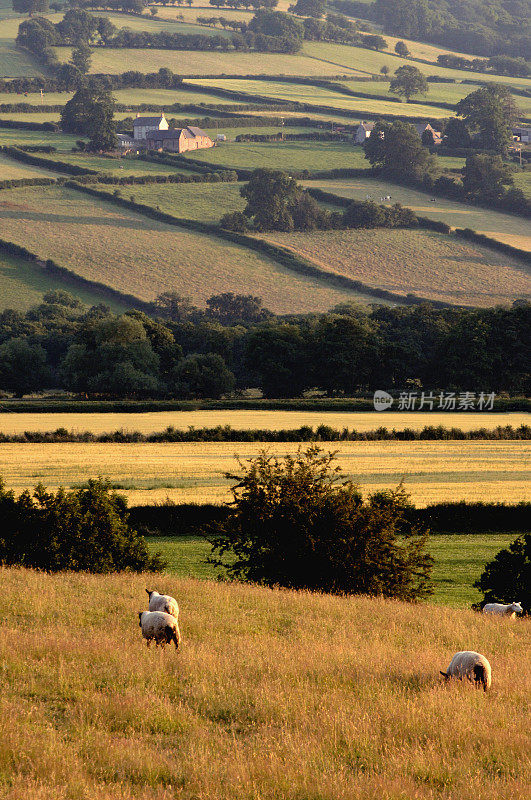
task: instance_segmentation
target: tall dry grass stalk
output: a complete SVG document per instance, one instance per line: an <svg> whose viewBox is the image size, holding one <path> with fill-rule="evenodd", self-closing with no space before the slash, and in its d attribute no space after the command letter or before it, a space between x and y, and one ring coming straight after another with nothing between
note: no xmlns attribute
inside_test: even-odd
<svg viewBox="0 0 531 800"><path fill-rule="evenodd" d="M176 798L195 800L436 800L522 800L528 797L529 772L529 620L508 621L440 607L411 605L363 597L341 598L155 576L119 575L100 577L77 574L47 575L15 568L0 571L0 643L3 691L0 700L0 797L4 800L165 800ZM146 606L145 586L174 594L181 604L183 650L146 650L135 613ZM438 676L456 650L471 648L485 653L493 666L493 689L486 695L465 684L441 685Z"/></svg>

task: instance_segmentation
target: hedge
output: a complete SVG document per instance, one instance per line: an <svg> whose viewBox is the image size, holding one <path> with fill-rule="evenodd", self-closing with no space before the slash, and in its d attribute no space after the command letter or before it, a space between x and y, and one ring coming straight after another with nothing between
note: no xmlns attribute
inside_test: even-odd
<svg viewBox="0 0 531 800"><path fill-rule="evenodd" d="M40 178L36 177L37 178L26 178L14 179L0 180L0 190L5 189L17 188L31 185L36 186L43 186L55 184L58 182L56 178L48 178L44 177Z"/></svg>
<svg viewBox="0 0 531 800"><path fill-rule="evenodd" d="M83 176L76 178L76 182L84 185L91 184L120 185L143 185L155 183L159 184L170 183L203 183L234 182L238 179L236 173L230 172L214 172L212 173L201 173L188 175L181 173L163 174L159 175L153 174L138 176L131 175L127 176L116 176L99 174Z"/></svg>
<svg viewBox="0 0 531 800"><path fill-rule="evenodd" d="M520 259L527 263L531 263L531 252L517 248L493 238L476 232L475 230L468 228L462 229L456 228L454 233L461 238L476 242L483 245Z"/></svg>

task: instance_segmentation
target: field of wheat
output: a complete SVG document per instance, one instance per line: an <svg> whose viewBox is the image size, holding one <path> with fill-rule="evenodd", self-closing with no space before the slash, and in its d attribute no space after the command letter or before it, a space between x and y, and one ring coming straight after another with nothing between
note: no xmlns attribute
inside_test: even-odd
<svg viewBox="0 0 531 800"><path fill-rule="evenodd" d="M419 296L460 305L487 306L512 303L516 298L531 299L530 269L521 261L483 246L443 234L422 230L380 230L358 230L280 233L276 232L265 235L267 241L286 247L308 259L320 267L362 282L367 285L384 289L406 296L409 292Z"/></svg>
<svg viewBox="0 0 531 800"><path fill-rule="evenodd" d="M177 502L221 502L228 499L230 483L223 475L237 469L235 455L245 458L256 456L265 446L260 443L209 443L173 443L5 444L0 445L0 474L11 488L20 491L41 482L50 488L79 486L95 475L108 478L113 486L122 490L132 504L162 502L168 497ZM340 466L365 492L394 487L402 480L414 503L419 506L438 501L474 500L515 502L528 500L531 472L530 446L528 441L426 441L415 442L377 441L373 442L334 442L327 447L337 452ZM268 452L283 454L296 452L298 445L294 443L267 445Z"/></svg>
<svg viewBox="0 0 531 800"><path fill-rule="evenodd" d="M399 430L409 429L420 430L426 426L440 426L468 431L480 428L493 429L500 425L516 427L529 424L529 414L522 412L493 413L487 412L432 412L428 413L400 412L343 412L256 410L213 410L101 413L88 413L80 412L12 413L0 411L0 432L7 434L21 434L25 431L53 431L60 427L78 433L87 431L98 434L121 430L146 434L162 431L169 426L179 429L227 426L237 430L261 429L266 430L285 430L308 426L315 428L322 424L338 430L346 428L360 432L373 431L380 427Z"/></svg>
<svg viewBox="0 0 531 800"><path fill-rule="evenodd" d="M430 606L416 606L370 598L341 598L158 576L45 575L19 569L3 569L2 576L0 644L3 675L0 721L1 792L3 800L175 800L316 800L450 800L524 800L528 795L530 777L528 699L531 685L528 655L529 620L490 619L470 611ZM146 649L138 625L137 611L146 607L145 585L173 594L181 605L182 646L181 651ZM442 684L438 670L446 668L454 651L476 649L488 656L494 672L491 694L476 691L467 683Z"/></svg>
<svg viewBox="0 0 531 800"><path fill-rule="evenodd" d="M176 291L191 297L194 302L201 304L211 295L225 291L256 294L262 297L265 306L279 313L327 310L345 299L362 299L359 295L329 286L323 281L300 276L267 258L242 246L159 222L66 188L51 186L37 189L33 187L2 191L0 199L0 217L3 237L35 252L43 258L51 258L86 278L102 282L114 288L150 300L165 291ZM220 216L225 212L222 205L219 209Z"/></svg>

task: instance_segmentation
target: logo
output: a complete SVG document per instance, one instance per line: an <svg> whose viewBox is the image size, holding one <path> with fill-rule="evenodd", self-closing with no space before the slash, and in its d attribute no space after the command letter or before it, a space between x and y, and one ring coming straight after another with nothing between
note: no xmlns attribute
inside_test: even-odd
<svg viewBox="0 0 531 800"><path fill-rule="evenodd" d="M382 390L377 390L374 394L373 403L376 411L383 411L391 407L393 403L393 399L390 394Z"/></svg>

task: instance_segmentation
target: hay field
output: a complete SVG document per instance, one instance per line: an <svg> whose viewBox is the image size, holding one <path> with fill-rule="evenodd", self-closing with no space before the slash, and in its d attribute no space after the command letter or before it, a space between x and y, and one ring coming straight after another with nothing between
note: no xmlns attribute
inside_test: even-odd
<svg viewBox="0 0 531 800"><path fill-rule="evenodd" d="M56 159L85 169L89 169L109 175L120 177L125 177L129 175L168 174L179 172L187 172L187 169L181 169L163 164L154 163L131 157L118 157L91 155L82 153L63 153L59 154L38 154L52 161Z"/></svg>
<svg viewBox="0 0 531 800"><path fill-rule="evenodd" d="M424 119L428 117L443 117L448 116L448 111L435 106L421 105L412 102L405 107L402 103L383 100L356 98L316 86L310 86L288 83L230 79L226 80L216 79L200 79L192 82L209 87L224 88L229 90L258 95L274 100L279 99L316 105L324 105L334 108L349 111L355 116L366 113L379 113L387 115L401 115L406 114Z"/></svg>
<svg viewBox="0 0 531 800"><path fill-rule="evenodd" d="M177 502L220 502L228 499L228 484L223 473L235 470L234 454L245 458L254 456L265 446L259 443L111 444L0 444L0 472L8 486L18 491L31 487L41 480L49 488L76 486L94 476L108 477L113 485L123 490L132 504L159 502L168 497ZM393 487L403 478L414 503L420 506L433 502L455 500L481 500L515 502L530 499L531 472L530 443L525 441L473 441L393 442L333 442L328 448L338 452L340 467L367 491ZM298 445L293 443L268 445L268 450L282 454L296 452Z"/></svg>
<svg viewBox="0 0 531 800"><path fill-rule="evenodd" d="M0 180L9 180L26 178L45 177L50 177L49 172L42 168L23 163L0 154Z"/></svg>
<svg viewBox="0 0 531 800"><path fill-rule="evenodd" d="M352 199L364 200L368 194L377 202L381 196L391 195L393 203L398 202L429 218L446 222L453 227L470 228L522 249L531 250L531 239L528 221L521 217L493 210L465 204L439 197L435 197L435 202L430 202L433 195L386 181L365 177L364 178L328 180L313 180L304 184L309 187L319 188Z"/></svg>
<svg viewBox="0 0 531 800"><path fill-rule="evenodd" d="M502 303L509 304L517 298L531 299L531 270L521 261L494 250L455 237L424 230L356 230L282 233L276 232L263 236L268 241L286 247L308 259L320 267L362 282L373 287L382 288L406 296L409 292L419 296L461 305L490 306Z"/></svg>
<svg viewBox="0 0 531 800"><path fill-rule="evenodd" d="M217 29L200 25L193 24L191 19L182 22L160 14L161 8L155 7L158 13L154 19L149 15L136 16L116 12L96 13L95 16L106 16L118 29L127 28L134 32L146 31L150 33L169 32L181 35L195 34L206 35L214 35L218 33L222 36L228 37L230 33L221 28ZM212 8L212 14L204 12L206 16L214 16L215 9ZM219 14L224 16L223 11Z"/></svg>
<svg viewBox="0 0 531 800"><path fill-rule="evenodd" d="M135 69L142 72L155 72L162 66L170 69L183 77L202 75L275 75L322 76L342 74L359 75L359 71L346 67L338 67L325 61L307 57L303 54L288 54L173 50L110 48L95 48L92 59L91 73L117 74L122 72L125 64L134 65ZM55 50L60 61L69 61L71 54L71 49L67 47L56 47ZM215 15L214 8L211 15Z"/></svg>
<svg viewBox="0 0 531 800"><path fill-rule="evenodd" d="M121 304L99 293L76 287L47 272L37 265L27 261L2 254L0 258L0 311L10 308L22 312L41 302L44 293L53 290L64 290L73 294L88 306L96 305L103 302L108 305L116 312L125 312L130 306L125 304Z"/></svg>
<svg viewBox="0 0 531 800"><path fill-rule="evenodd" d="M372 431L380 427L399 430L408 429L419 430L428 425L435 426L453 427L468 431L480 428L493 429L499 426L519 427L530 423L530 416L524 412L491 413L487 412L392 412L348 412L253 410L195 410L185 411L98 413L72 412L20 413L0 412L0 432L7 434L21 434L25 431L53 431L60 427L76 432L88 431L98 434L122 430L146 434L161 431L170 426L180 430L186 430L190 427L201 428L205 427L228 426L238 430L260 429L267 430L285 430L308 426L315 428L322 424L338 430L345 428L361 432Z"/></svg>
<svg viewBox="0 0 531 800"><path fill-rule="evenodd" d="M338 168L364 168L368 166L362 149L352 147L351 143L307 141L286 141L273 143L253 142L227 143L199 152L191 151L190 157L205 163L217 165L221 167L232 167L244 169L252 169L260 167L268 167L289 170L309 170L314 171Z"/></svg>
<svg viewBox="0 0 531 800"><path fill-rule="evenodd" d="M33 187L2 191L0 199L0 216L3 238L25 246L45 259L50 258L83 276L145 299L152 299L164 291L174 290L190 296L194 302L202 304L213 294L226 291L257 294L263 298L264 305L279 313L325 310L346 299L367 299L353 293L336 289L323 281L300 276L258 253L211 236L177 228L122 209L110 202L103 202L74 190L53 186L37 189ZM125 195L134 194L134 187Z"/></svg>
<svg viewBox="0 0 531 800"><path fill-rule="evenodd" d="M180 601L183 644L180 651L147 649L142 642L136 611L146 607L145 576L48 575L7 568L2 573L0 646L5 680L0 705L0 748L5 800L79 798L94 800L303 800L389 800L403 797L418 800L527 800L529 785L529 621L493 620L469 611L423 605L419 607L367 597L341 598L159 576L154 582ZM439 676L455 651L470 647L485 653L493 665L493 688L487 695L459 682L444 687Z"/></svg>

